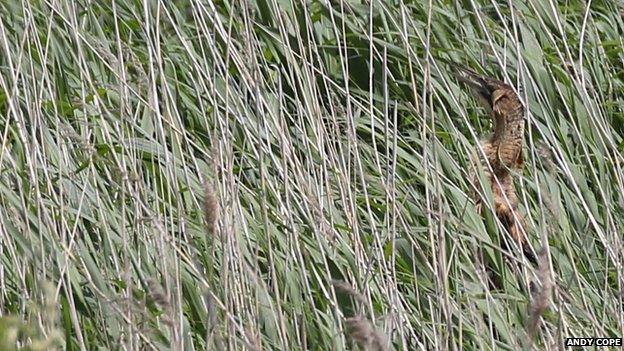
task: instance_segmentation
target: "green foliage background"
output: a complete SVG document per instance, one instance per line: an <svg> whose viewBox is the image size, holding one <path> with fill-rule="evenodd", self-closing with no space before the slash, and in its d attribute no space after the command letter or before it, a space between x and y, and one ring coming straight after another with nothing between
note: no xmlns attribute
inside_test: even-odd
<svg viewBox="0 0 624 351"><path fill-rule="evenodd" d="M151 1L8 1L0 3L0 344L3 350L63 348L69 350L164 349L337 350L362 348L408 350L559 349L565 336L624 336L623 298L624 162L624 6L618 1L493 0L379 1L217 1L203 0ZM504 260L498 240L499 224L490 214L483 221L474 209L469 178L479 139L488 133L491 121L452 75L449 62L456 62L515 85L527 108L526 169L517 176L517 188L532 245L543 253L541 274L517 253ZM485 264L503 277L504 289L496 292L488 288ZM536 330L530 324L538 295L549 303Z"/></svg>

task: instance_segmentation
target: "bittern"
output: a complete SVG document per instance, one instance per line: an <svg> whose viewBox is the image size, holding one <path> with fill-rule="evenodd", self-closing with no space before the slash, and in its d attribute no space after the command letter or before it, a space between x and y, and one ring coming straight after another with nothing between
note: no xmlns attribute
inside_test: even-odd
<svg viewBox="0 0 624 351"><path fill-rule="evenodd" d="M531 249L526 236L524 218L518 210L518 201L513 182L513 171L523 169L523 159L524 107L512 87L501 81L480 75L469 69L454 66L457 78L471 88L474 95L490 114L493 124L493 134L481 144L485 157L483 161L485 174L491 186L493 197L493 207L496 215L512 239L522 248L525 255L532 263L536 263L535 256ZM483 212L483 199L477 195L475 199L479 212ZM506 248L506 240L502 240ZM479 184L477 178L475 184Z"/></svg>

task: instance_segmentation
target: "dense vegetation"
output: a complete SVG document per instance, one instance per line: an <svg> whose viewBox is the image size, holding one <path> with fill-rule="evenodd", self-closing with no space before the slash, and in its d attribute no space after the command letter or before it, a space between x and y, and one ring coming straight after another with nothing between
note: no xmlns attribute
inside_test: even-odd
<svg viewBox="0 0 624 351"><path fill-rule="evenodd" d="M0 348L91 350L197 349L302 350L558 349L566 336L623 336L624 285L624 5L619 1L493 0L378 1L195 0L157 1L8 1L0 2ZM540 254L540 267L534 267L515 250L509 253L500 249L501 225L491 214L482 219L475 210L470 176L478 142L492 128L485 112L452 75L451 61L515 85L527 108L525 167L516 184L532 245ZM487 274L500 275L504 285L499 291L489 288Z"/></svg>

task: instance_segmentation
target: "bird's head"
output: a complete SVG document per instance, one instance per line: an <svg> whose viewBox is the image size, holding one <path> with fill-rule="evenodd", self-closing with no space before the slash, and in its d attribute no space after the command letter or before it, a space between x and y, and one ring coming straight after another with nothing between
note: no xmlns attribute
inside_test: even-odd
<svg viewBox="0 0 624 351"><path fill-rule="evenodd" d="M453 66L455 75L459 80L470 87L472 93L488 112L492 112L494 107L499 100L507 95L509 91L513 92L510 86L498 80L482 76L471 70L463 67Z"/></svg>

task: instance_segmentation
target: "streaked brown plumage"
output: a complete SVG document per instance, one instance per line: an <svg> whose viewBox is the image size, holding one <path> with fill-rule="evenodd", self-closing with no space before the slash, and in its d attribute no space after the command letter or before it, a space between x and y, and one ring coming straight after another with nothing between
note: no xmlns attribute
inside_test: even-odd
<svg viewBox="0 0 624 351"><path fill-rule="evenodd" d="M484 163L485 173L492 188L495 213L511 237L522 247L525 254L528 259L535 263L535 258L528 244L524 229L525 225L523 217L518 211L518 201L513 182L513 170L520 170L523 166L523 158L522 154L524 127L524 108L517 95L510 86L498 80L482 76L468 69L462 68L456 68L456 75L460 81L471 87L474 95L488 111L493 121L493 134L481 145L483 149L487 163ZM477 195L476 200L478 210L482 210L482 199Z"/></svg>

